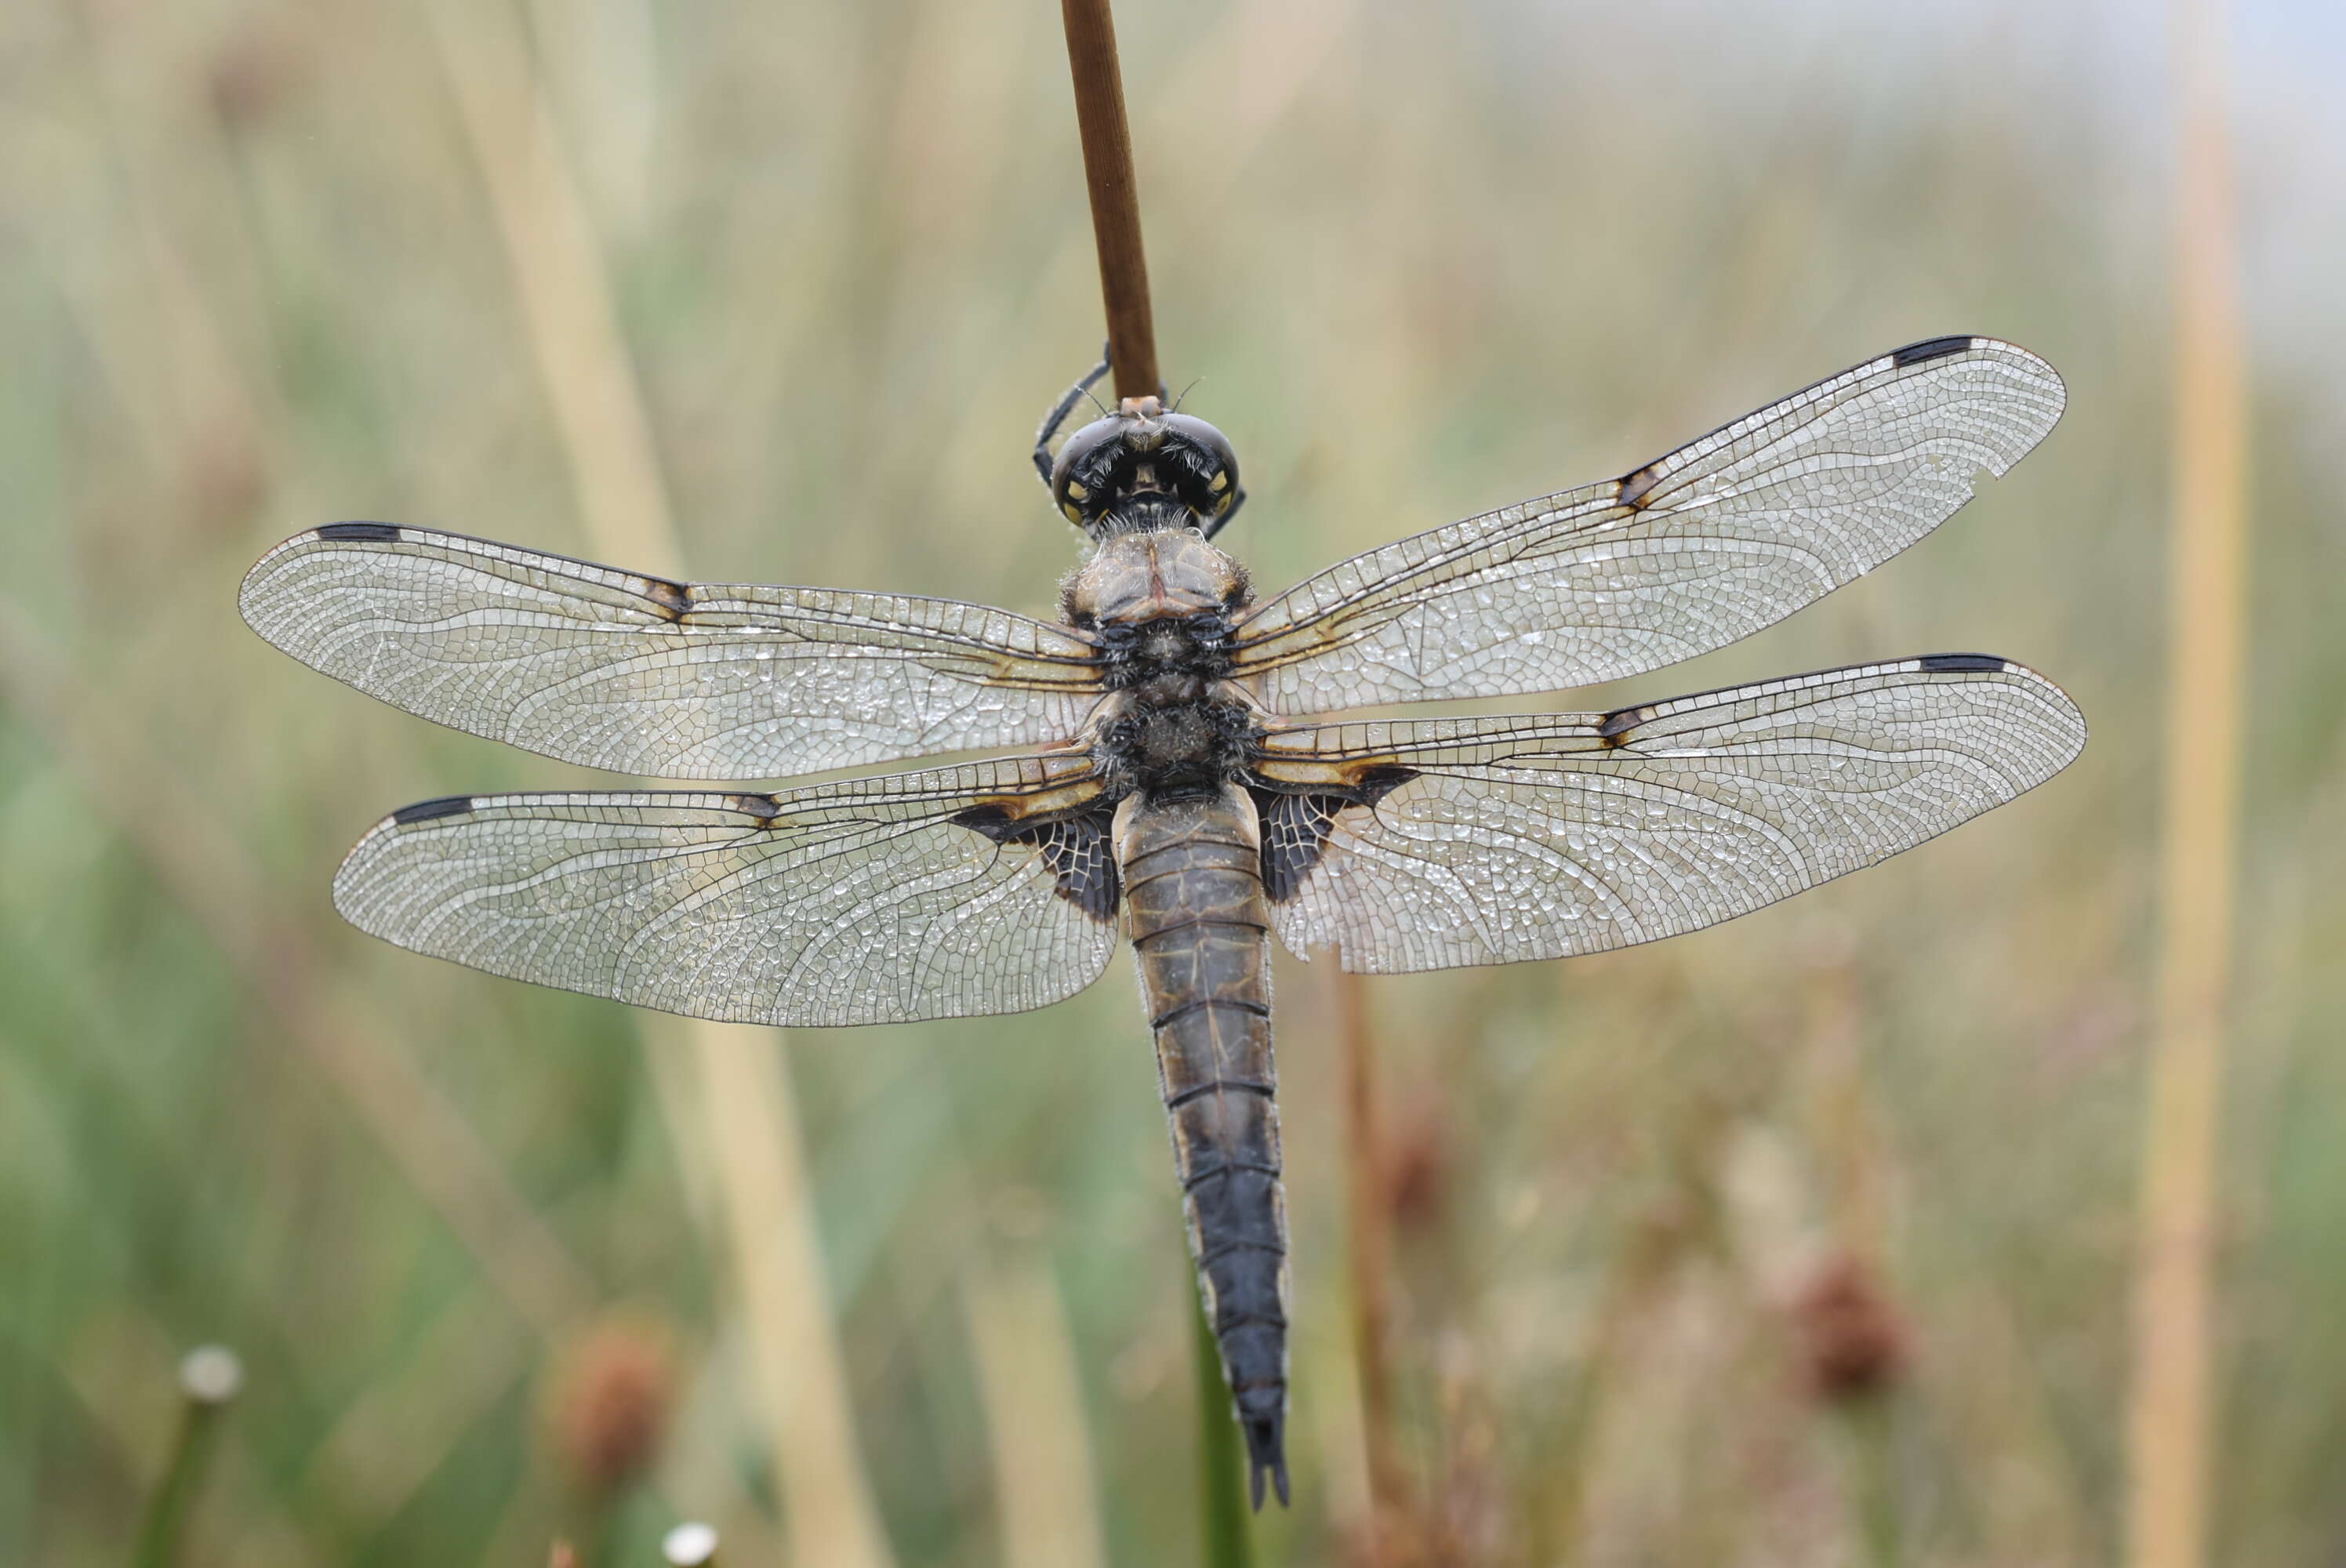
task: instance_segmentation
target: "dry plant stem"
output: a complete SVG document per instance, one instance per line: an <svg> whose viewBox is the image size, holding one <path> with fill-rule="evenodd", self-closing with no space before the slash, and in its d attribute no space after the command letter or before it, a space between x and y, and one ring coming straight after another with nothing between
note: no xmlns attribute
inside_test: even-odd
<svg viewBox="0 0 2346 1568"><path fill-rule="evenodd" d="M208 482L241 472L255 484L260 481L271 432L267 391L241 372L216 299L208 294L198 258L170 219L170 204L142 147L158 135L155 95L131 66L140 41L152 35L133 12L86 0L77 8L91 76L115 151L110 172L121 188L124 245L102 256L58 260L54 280L78 306L75 313L111 377L111 387L159 472L173 474L200 505Z"/></svg>
<svg viewBox="0 0 2346 1568"><path fill-rule="evenodd" d="M2173 529L2169 564L2170 635L2157 1029L2144 1131L2129 1441L2128 1552L2136 1568L2195 1568L2206 1559L2211 1392L2209 1313L2217 1156L2233 920L2247 542L2244 382L2220 0L2177 0L2173 29L2180 129L2177 199Z"/></svg>
<svg viewBox="0 0 2346 1568"><path fill-rule="evenodd" d="M1576 1359L1583 1371L1564 1401L1556 1458L1543 1480L1544 1501L1535 1518L1536 1562L1581 1562L1589 1512L1588 1497L1601 1454L1599 1443L1621 1370L1629 1364L1639 1333L1654 1318L1688 1249L1687 1229L1673 1209L1666 1208L1644 1215L1613 1253L1585 1346Z"/></svg>
<svg viewBox="0 0 2346 1568"><path fill-rule="evenodd" d="M638 570L677 572L681 555L648 417L618 321L589 214L514 17L505 6L431 0L425 10L515 276L517 298L570 466L586 530L597 553ZM892 1561L859 1454L844 1367L828 1301L789 1078L782 1066L783 1035L697 1022L647 1018L643 1033L652 1050L690 1051L701 1069L708 1139L722 1186L754 1374L773 1436L775 1473L796 1561L847 1568L880 1568ZM676 1126L673 1135L686 1147L700 1142L696 1129Z"/></svg>
<svg viewBox="0 0 2346 1568"><path fill-rule="evenodd" d="M1121 398L1158 393L1160 382L1137 195L1131 141L1108 0L1063 0L1063 15L1101 277L1115 389Z"/></svg>
<svg viewBox="0 0 2346 1568"><path fill-rule="evenodd" d="M1900 1392L1892 1388L1843 1402L1831 1415L1843 1447L1859 1535L1864 1545L1865 1560L1876 1568L1895 1568L1905 1560L1903 1514L1899 1461Z"/></svg>
<svg viewBox="0 0 2346 1568"><path fill-rule="evenodd" d="M1389 1559L1406 1516L1405 1477L1395 1439L1391 1372L1387 1351L1390 1325L1390 1210L1376 1084L1375 1041L1363 1010L1361 978L1338 971L1331 978L1332 1011L1342 1067L1347 1133L1347 1185L1352 1224L1349 1250L1357 1372L1372 1508L1368 1561L1378 1564Z"/></svg>
<svg viewBox="0 0 2346 1568"><path fill-rule="evenodd" d="M776 1479L784 1497L793 1562L874 1568L892 1560L860 1459L848 1380L833 1329L797 1119L777 1032L699 1023L688 1026L701 1061L710 1137L719 1152L734 1272L750 1329L748 1340L756 1382L775 1421Z"/></svg>
<svg viewBox="0 0 2346 1568"><path fill-rule="evenodd" d="M1046 1261L1025 1256L998 1261L978 1248L961 1271L962 1299L974 1346L978 1385L1000 1498L1001 1561L1025 1568L1096 1568L1105 1561L1096 1501L1097 1488L1074 1349L1056 1281Z"/></svg>

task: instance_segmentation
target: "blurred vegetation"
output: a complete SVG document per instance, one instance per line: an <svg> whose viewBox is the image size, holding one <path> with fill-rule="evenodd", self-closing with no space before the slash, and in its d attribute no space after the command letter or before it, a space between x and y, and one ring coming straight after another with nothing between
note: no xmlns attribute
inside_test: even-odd
<svg viewBox="0 0 2346 1568"><path fill-rule="evenodd" d="M2121 1509L2127 1301L2156 869L2167 433L2167 136L2157 39L2095 10L1668 5L1611 22L1516 0L1456 5L1127 5L1120 20L1167 374L1237 443L1253 499L1234 539L1267 587L1405 531L1606 473L1892 344L1953 331L2012 337L2062 369L2072 411L2042 451L1910 555L1763 636L1570 708L1878 657L1981 647L2056 677L2096 726L2083 761L2043 791L1888 866L1708 933L1590 961L1372 983L1394 1231L1391 1358L1407 1507L1392 1540L1445 1562L2037 1563L2110 1560ZM703 1139L627 1010L418 960L339 926L325 891L342 850L391 806L454 790L587 784L590 775L409 720L292 665L237 621L236 581L267 544L323 520L384 517L581 553L580 503L426 7L355 0L36 0L0 10L0 537L13 568L0 594L0 1560L120 1562L176 1441L178 1357L216 1339L245 1360L180 1556L190 1564L539 1563L562 1533L592 1563L648 1563L678 1517L711 1518L736 1563L776 1560L767 1444L793 1417L757 1400ZM541 0L523 7L552 120L581 180L696 576L894 587L1045 609L1075 552L1025 464L1035 415L1096 352L1098 305L1056 17L1048 6ZM1041 1531L1067 1563L1187 1561L1198 1540L1188 1271L1146 1041L1125 983L1033 1016L794 1037L789 1059L861 1453L899 1562L989 1564ZM2245 94L2257 601L2237 1019L2222 1211L2217 1562L2299 1564L2346 1543L2336 1458L2346 1439L2346 834L2338 293L2338 126ZM1284 1095L1296 1250L1296 1508L1253 1526L1261 1562L1356 1562L1372 1547L1343 1257L1346 1186L1329 977L1282 960ZM1070 1386L1036 1433L1021 1390Z"/></svg>

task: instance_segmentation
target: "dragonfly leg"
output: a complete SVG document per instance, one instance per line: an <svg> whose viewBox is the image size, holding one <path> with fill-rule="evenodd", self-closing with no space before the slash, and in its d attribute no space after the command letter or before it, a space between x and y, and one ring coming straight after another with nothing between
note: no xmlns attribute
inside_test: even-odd
<svg viewBox="0 0 2346 1568"><path fill-rule="evenodd" d="M1039 429L1033 455L1039 476L1047 488L1052 481L1053 462L1048 444L1077 403L1089 393L1091 387L1109 372L1111 366L1108 345L1104 344L1100 362L1074 383L1047 412Z"/></svg>

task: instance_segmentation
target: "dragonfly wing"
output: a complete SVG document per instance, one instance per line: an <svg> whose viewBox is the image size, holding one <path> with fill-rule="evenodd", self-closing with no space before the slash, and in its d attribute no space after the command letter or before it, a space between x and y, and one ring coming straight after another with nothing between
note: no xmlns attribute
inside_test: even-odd
<svg viewBox="0 0 2346 1568"><path fill-rule="evenodd" d="M1666 937L1732 918L1914 846L2045 780L2076 756L2086 736L2083 718L2063 692L2035 672L1987 655L1943 655L1776 680L1602 714L1328 725L1273 732L1260 765L1266 881L1281 939L1298 953L1333 945L1350 972L1395 972L1587 953Z"/></svg>
<svg viewBox="0 0 2346 1568"><path fill-rule="evenodd" d="M1971 498L1977 470L2001 475L2051 430L2065 404L2063 382L2046 362L2008 342L1954 337L1909 345L1758 411L1625 476L1462 521L1344 561L1262 606L1237 628L1237 664L1275 713L1316 715L1355 707L1547 691L1626 677L1705 653L1766 626L1886 560L1934 528Z"/></svg>
<svg viewBox="0 0 2346 1568"><path fill-rule="evenodd" d="M375 524L339 524L301 534L270 551L247 575L240 599L245 617L262 636L313 667L416 715L567 761L661 778L733 780L775 779L955 750L1060 743L1076 733L1098 691L1095 649L1070 631L997 609L948 600L810 588L678 583L454 535Z"/></svg>
<svg viewBox="0 0 2346 1568"><path fill-rule="evenodd" d="M837 1025L1009 1013L1043 1006L1080 991L1100 973L1115 944L1118 891L1105 807L1087 760L1061 757L982 763L755 795L690 791L490 795L423 802L385 819L355 847L334 879L335 905L354 925L402 946L504 975L688 1015L780 1025Z"/></svg>

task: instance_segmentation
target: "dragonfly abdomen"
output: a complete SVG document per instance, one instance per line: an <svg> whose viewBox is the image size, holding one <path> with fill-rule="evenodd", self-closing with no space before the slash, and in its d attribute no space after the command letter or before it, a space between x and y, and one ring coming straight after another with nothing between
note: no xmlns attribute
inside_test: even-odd
<svg viewBox="0 0 2346 1568"><path fill-rule="evenodd" d="M1152 802L1132 796L1119 810L1115 831L1136 959L1157 1044L1162 1089L1199 1287L1250 1450L1255 1502L1260 1506L1267 1475L1284 1502L1289 1491L1283 1454L1288 1301L1287 1243L1270 1013L1267 910L1260 873L1260 829L1252 800L1240 789L1228 787L1215 794Z"/></svg>

